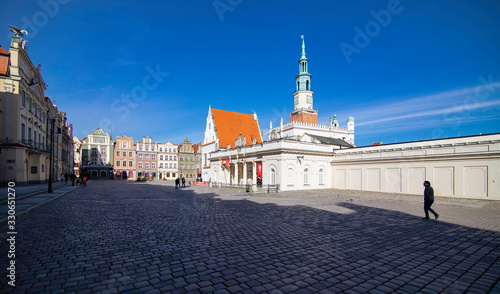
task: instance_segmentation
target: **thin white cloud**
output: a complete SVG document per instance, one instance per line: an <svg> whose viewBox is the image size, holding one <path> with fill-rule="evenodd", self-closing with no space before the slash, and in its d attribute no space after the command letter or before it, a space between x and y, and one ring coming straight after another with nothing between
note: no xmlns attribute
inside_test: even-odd
<svg viewBox="0 0 500 294"><path fill-rule="evenodd" d="M372 120L368 122L363 122L356 125L359 126L370 124L375 124L385 122L407 119L419 117L421 118L423 117L441 115L464 112L469 111L496 106L500 105L500 100L494 100L492 101L487 101L478 103L471 105L461 105L449 107L444 109L424 110L416 112L409 113L402 115L384 118L376 120Z"/></svg>
<svg viewBox="0 0 500 294"><path fill-rule="evenodd" d="M445 115L455 113L466 112L500 105L500 100L493 100L481 101L475 97L477 87L471 87L462 89L449 91L432 95L428 95L404 100L395 103L381 104L356 111L356 120L360 122L356 126L368 125L385 122L395 121L419 117L419 118L438 115ZM500 82L495 82L484 86L484 89L495 90L500 88Z"/></svg>

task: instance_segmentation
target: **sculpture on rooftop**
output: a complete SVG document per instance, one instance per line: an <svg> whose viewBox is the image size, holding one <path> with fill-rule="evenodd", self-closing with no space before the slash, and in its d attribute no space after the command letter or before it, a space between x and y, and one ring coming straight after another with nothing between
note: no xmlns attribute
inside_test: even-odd
<svg viewBox="0 0 500 294"><path fill-rule="evenodd" d="M26 30L22 30L18 28L11 25L8 26L11 28L10 30L12 33L13 31L16 37L21 37L25 35L28 35L28 32Z"/></svg>

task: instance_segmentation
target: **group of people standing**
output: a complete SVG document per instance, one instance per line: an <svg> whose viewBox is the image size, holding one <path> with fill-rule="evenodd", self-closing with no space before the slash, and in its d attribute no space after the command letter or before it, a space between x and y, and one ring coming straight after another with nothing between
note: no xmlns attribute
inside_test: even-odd
<svg viewBox="0 0 500 294"><path fill-rule="evenodd" d="M184 177L180 177L182 178L176 178L175 183L175 188L177 189L181 187L181 183L182 185L182 187L186 187L185 183L186 181Z"/></svg>
<svg viewBox="0 0 500 294"><path fill-rule="evenodd" d="M75 181L77 178L75 174L74 173L70 174L66 173L65 172L64 177L61 173L61 183L63 183L68 184L68 180L71 180L72 182L73 187L75 185Z"/></svg>

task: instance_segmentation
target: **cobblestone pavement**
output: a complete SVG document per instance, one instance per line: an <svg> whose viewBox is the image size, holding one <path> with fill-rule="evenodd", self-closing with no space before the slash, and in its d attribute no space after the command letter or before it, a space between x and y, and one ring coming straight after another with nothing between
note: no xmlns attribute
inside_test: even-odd
<svg viewBox="0 0 500 294"><path fill-rule="evenodd" d="M79 189L18 220L16 225L16 287L7 286L8 249L6 227L2 227L0 262L3 269L2 292L14 293L282 293L500 293L500 255L499 202L447 199L438 198L433 208L441 214L440 221L423 221L422 197L328 190L271 194L247 194L242 192L196 187L174 189L171 183L158 182L154 184L125 181L90 181L86 189Z"/></svg>

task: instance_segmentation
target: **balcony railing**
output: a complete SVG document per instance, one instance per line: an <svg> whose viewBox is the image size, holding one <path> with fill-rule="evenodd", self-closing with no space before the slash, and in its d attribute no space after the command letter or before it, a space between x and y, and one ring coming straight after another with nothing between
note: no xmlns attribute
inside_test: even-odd
<svg viewBox="0 0 500 294"><path fill-rule="evenodd" d="M3 139L2 141L1 139L1 144L5 145L9 146L8 145L20 147L24 147L27 149L42 152L50 152L50 145L49 145L42 143L38 143L33 140L29 140L25 139L18 141L11 140L7 140Z"/></svg>

